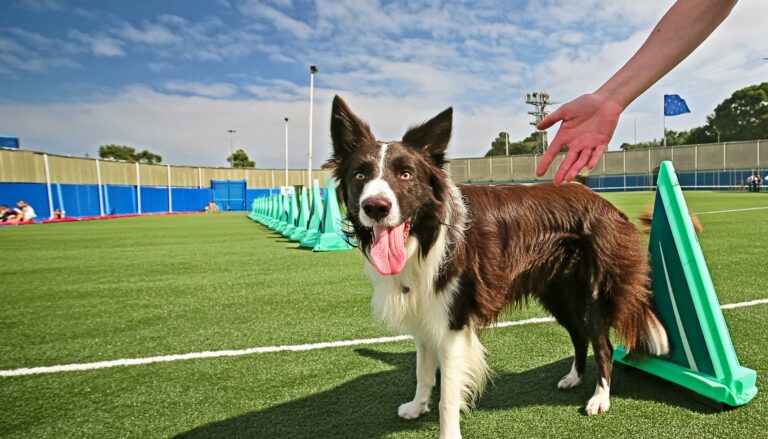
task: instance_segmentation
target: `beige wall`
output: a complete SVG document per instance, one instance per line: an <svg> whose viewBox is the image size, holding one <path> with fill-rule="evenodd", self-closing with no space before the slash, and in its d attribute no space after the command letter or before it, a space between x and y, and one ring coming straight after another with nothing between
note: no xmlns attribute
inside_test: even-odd
<svg viewBox="0 0 768 439"><path fill-rule="evenodd" d="M646 150L612 151L605 153L590 174L594 175L649 174L664 160L672 160L677 171L732 169L768 168L768 140L684 146ZM560 153L542 178L535 177L535 168L542 157L531 155L485 158L458 158L449 160L449 171L456 182L497 182L545 180L551 179L565 156ZM265 188L281 186L285 181L285 169L242 169L176 166L171 165L171 185L179 187L210 187L210 180L247 180L247 188ZM0 181L44 183L46 179L43 154L24 150L0 149ZM51 183L97 184L97 160L93 159L52 155L48 154ZM123 185L136 185L136 163L98 160L102 182L106 184ZM166 186L168 182L168 165L138 165L142 186ZM306 185L307 170L291 169L288 173L289 185ZM330 172L326 170L312 170L312 178L320 181L321 187L325 187Z"/></svg>

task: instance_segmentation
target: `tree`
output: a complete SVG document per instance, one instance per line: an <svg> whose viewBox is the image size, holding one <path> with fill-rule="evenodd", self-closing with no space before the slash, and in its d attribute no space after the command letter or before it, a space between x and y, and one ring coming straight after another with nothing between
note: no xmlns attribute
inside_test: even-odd
<svg viewBox="0 0 768 439"><path fill-rule="evenodd" d="M764 82L758 85L749 86L736 91L716 107L713 114L707 118L708 133L715 132L715 137L719 131L721 141L755 140L768 138L768 82Z"/></svg>
<svg viewBox="0 0 768 439"><path fill-rule="evenodd" d="M233 168L251 168L255 166L255 162L250 160L248 156L244 150L239 149L228 157L227 160Z"/></svg>
<svg viewBox="0 0 768 439"><path fill-rule="evenodd" d="M531 154L535 152L537 147L539 144L539 134L535 132L521 141L509 141L509 155L516 155ZM491 148L485 155L486 157L497 156L502 156L506 155L508 132L501 132L491 144Z"/></svg>
<svg viewBox="0 0 768 439"><path fill-rule="evenodd" d="M100 158L120 160L132 162L147 163L152 164L161 163L162 157L147 150L144 150L138 153L132 146L109 144L100 146L98 152Z"/></svg>

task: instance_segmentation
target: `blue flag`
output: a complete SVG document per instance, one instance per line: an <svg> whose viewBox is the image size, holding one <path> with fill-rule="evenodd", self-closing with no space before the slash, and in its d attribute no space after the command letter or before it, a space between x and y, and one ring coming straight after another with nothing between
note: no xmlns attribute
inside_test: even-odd
<svg viewBox="0 0 768 439"><path fill-rule="evenodd" d="M685 113L691 113L685 101L678 94L669 95L664 94L664 116L673 116Z"/></svg>

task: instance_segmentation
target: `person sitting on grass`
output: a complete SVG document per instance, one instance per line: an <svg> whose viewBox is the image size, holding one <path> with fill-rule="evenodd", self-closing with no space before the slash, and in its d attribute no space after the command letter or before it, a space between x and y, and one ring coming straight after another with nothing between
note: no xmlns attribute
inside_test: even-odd
<svg viewBox="0 0 768 439"><path fill-rule="evenodd" d="M65 217L65 211L59 208L56 208L50 218L51 219L61 219Z"/></svg>
<svg viewBox="0 0 768 439"><path fill-rule="evenodd" d="M10 209L7 205L3 204L1 205L0 206L0 222L8 222L15 219L18 214L19 213L15 210Z"/></svg>
<svg viewBox="0 0 768 439"><path fill-rule="evenodd" d="M19 201L17 204L17 209L20 213L18 216L17 220L26 222L27 221L32 221L37 216L34 210L30 205L23 201Z"/></svg>

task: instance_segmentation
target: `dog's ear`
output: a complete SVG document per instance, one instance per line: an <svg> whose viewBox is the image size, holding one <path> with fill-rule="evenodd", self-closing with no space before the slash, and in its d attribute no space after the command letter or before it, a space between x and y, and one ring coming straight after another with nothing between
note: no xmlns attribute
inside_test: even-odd
<svg viewBox="0 0 768 439"><path fill-rule="evenodd" d="M330 163L337 165L361 144L374 141L374 137L368 125L355 115L341 97L337 95L333 99L331 122L331 134L333 146L333 156Z"/></svg>
<svg viewBox="0 0 768 439"><path fill-rule="evenodd" d="M440 166L445 165L445 151L450 140L452 128L452 116L453 112L452 108L448 108L430 120L420 125L410 128L403 137L402 142L406 145L424 151L429 155L433 162Z"/></svg>

